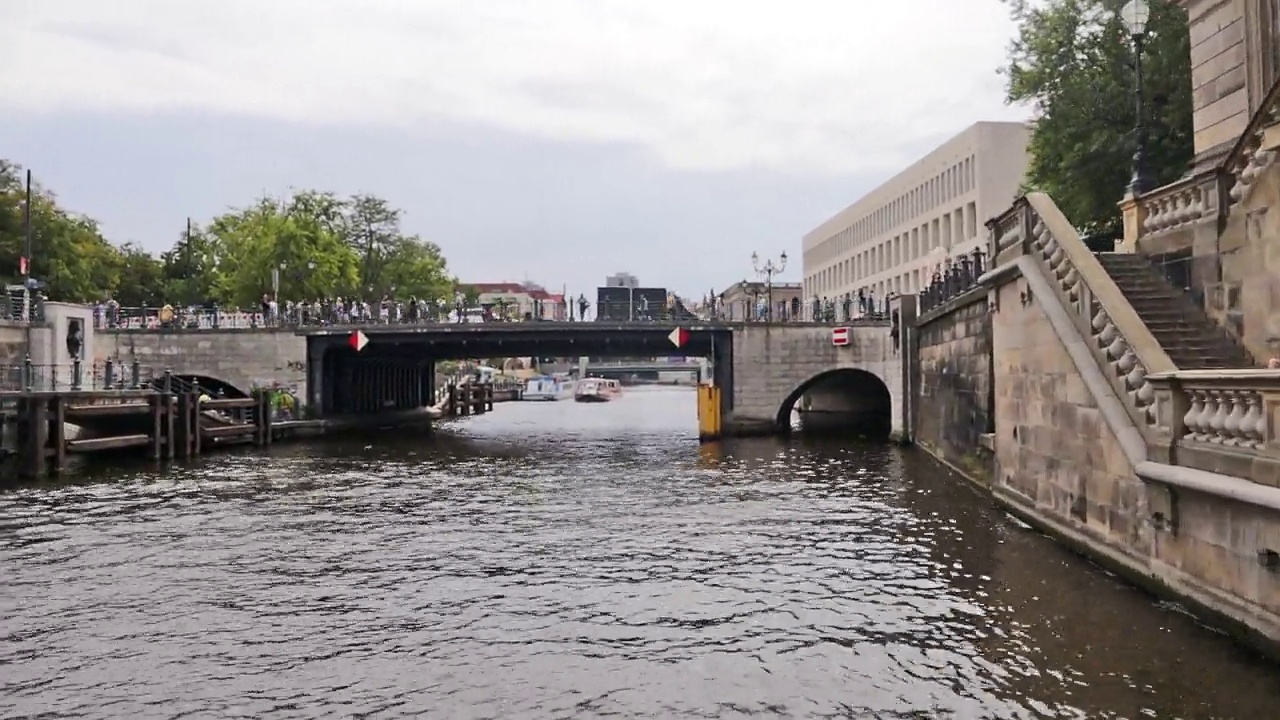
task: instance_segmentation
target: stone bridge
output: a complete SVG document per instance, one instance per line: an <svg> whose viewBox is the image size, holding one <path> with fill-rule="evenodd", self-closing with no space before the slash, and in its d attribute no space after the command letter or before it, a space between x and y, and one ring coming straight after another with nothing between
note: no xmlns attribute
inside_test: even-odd
<svg viewBox="0 0 1280 720"><path fill-rule="evenodd" d="M722 409L727 434L755 434L791 428L793 406L807 417L829 416L871 423L897 438L908 439L906 363L896 341L896 328L886 321L850 323L848 345L833 345L833 326L820 324L686 324L690 342L678 350L666 339L676 324L544 323L364 327L370 344L359 354L346 344L353 328L291 329L244 329L98 330L89 349L96 362L109 360L200 379L203 384L247 391L254 386L278 385L293 388L300 399L322 415L420 407L431 402L435 362L448 359L528 356L551 357L630 357L680 354L710 359L716 384L724 388Z"/></svg>

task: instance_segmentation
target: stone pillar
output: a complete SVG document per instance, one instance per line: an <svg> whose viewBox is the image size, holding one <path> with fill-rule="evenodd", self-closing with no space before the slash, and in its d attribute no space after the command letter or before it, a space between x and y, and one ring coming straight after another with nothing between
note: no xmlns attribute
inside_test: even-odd
<svg viewBox="0 0 1280 720"><path fill-rule="evenodd" d="M900 360L901 373L898 378L886 378L892 404L891 437L895 442L910 444L912 436L913 378L915 374L913 361L917 357L914 327L916 319L916 295L897 295L889 301L890 335L890 352Z"/></svg>
<svg viewBox="0 0 1280 720"><path fill-rule="evenodd" d="M917 295L905 295L895 298L891 312L891 319L896 312L899 320L899 344L898 353L902 360L901 390L902 394L901 442L911 442L914 438L915 421L919 413L919 348Z"/></svg>
<svg viewBox="0 0 1280 720"><path fill-rule="evenodd" d="M1117 248L1119 252L1133 253L1137 251L1139 241L1142 235L1143 224L1146 219L1146 212L1139 203L1137 198L1131 194L1127 194L1119 204L1123 217L1123 240Z"/></svg>

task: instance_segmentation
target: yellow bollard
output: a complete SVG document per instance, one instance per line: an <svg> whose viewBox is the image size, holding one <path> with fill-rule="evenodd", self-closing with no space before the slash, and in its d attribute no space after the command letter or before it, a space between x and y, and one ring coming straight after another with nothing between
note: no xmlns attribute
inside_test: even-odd
<svg viewBox="0 0 1280 720"><path fill-rule="evenodd" d="M699 438L704 441L717 439L721 437L722 431L721 401L721 387L706 384L698 386L698 408Z"/></svg>

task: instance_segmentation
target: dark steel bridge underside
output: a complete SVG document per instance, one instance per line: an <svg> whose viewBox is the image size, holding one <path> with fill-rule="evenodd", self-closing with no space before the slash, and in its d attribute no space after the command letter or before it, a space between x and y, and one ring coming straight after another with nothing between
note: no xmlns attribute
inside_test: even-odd
<svg viewBox="0 0 1280 720"><path fill-rule="evenodd" d="M680 325L664 323L532 323L457 324L407 328L400 326L361 328L369 343L358 353L349 343L353 329L337 328L308 331L308 404L323 417L411 410L435 403L435 366L438 361L519 357L643 357L666 356L706 357L713 362L714 382L724 388L724 412L731 410L733 371L732 327L720 324ZM688 341L678 349L668 337L677 327L688 331Z"/></svg>

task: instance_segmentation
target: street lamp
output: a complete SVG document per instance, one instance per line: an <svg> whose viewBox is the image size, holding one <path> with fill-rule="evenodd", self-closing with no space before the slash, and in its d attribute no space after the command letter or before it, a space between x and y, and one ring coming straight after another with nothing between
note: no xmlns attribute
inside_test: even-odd
<svg viewBox="0 0 1280 720"><path fill-rule="evenodd" d="M1135 197L1150 190L1150 182L1146 175L1145 160L1145 148L1147 140L1147 131L1145 119L1145 106L1143 98L1143 78L1142 57L1148 22L1150 18L1150 9L1146 0L1131 0L1120 10L1120 16L1129 34L1134 52L1135 139L1136 147L1132 160L1132 175L1128 190L1130 195Z"/></svg>
<svg viewBox="0 0 1280 720"><path fill-rule="evenodd" d="M287 268L287 263L282 261L273 269L272 276L272 293L276 301L279 302L280 278L281 273Z"/></svg>
<svg viewBox="0 0 1280 720"><path fill-rule="evenodd" d="M758 253L753 252L751 258L753 268L757 275L766 279L768 307L766 317L768 322L772 322L773 316L772 279L774 275L783 272L787 263L787 255L784 250L780 256L779 261L776 265L772 259L765 262L762 267Z"/></svg>

